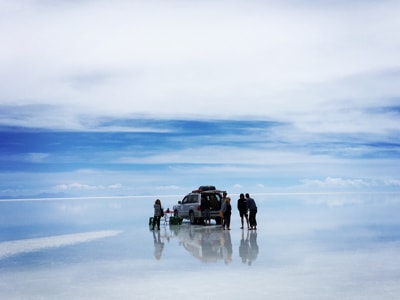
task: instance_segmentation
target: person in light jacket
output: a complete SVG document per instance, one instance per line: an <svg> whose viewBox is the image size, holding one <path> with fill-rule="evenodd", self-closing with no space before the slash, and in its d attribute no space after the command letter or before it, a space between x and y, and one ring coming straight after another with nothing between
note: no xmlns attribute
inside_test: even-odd
<svg viewBox="0 0 400 300"><path fill-rule="evenodd" d="M223 218L224 222L223 225L223 229L230 230L231 212L231 206L230 201L231 201L230 197L226 197L222 210L223 212Z"/></svg>
<svg viewBox="0 0 400 300"><path fill-rule="evenodd" d="M155 202L154 207L154 214L152 226L152 230L154 230L155 226L156 225L157 225L157 229L160 230L160 222L161 218L163 215L163 209L161 203L161 202L158 198Z"/></svg>

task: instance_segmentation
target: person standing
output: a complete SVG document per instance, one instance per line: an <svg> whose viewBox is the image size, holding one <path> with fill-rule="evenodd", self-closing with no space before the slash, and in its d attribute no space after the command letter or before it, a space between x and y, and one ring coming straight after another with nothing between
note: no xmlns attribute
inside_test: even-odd
<svg viewBox="0 0 400 300"><path fill-rule="evenodd" d="M225 205L223 207L223 217L224 221L223 228L224 229L230 230L231 210L231 206L230 201L231 201L230 197L226 197L225 202L224 201Z"/></svg>
<svg viewBox="0 0 400 300"><path fill-rule="evenodd" d="M201 200L201 207L202 215L204 219L204 225L211 225L210 220L210 213L211 205L209 200L208 200L206 195L202 195Z"/></svg>
<svg viewBox="0 0 400 300"><path fill-rule="evenodd" d="M225 191L224 190L223 195L221 199L221 205L220 212L221 226L223 230L224 228L224 212L226 203L225 203L227 196L227 192Z"/></svg>
<svg viewBox="0 0 400 300"><path fill-rule="evenodd" d="M241 192L240 197L237 201L237 206L241 220L241 228L239 229L243 229L244 225L244 218L246 219L247 227L250 228L248 216L248 210L247 201L243 193L242 194Z"/></svg>
<svg viewBox="0 0 400 300"><path fill-rule="evenodd" d="M257 207L254 199L250 197L250 196L247 192L246 194L247 204L249 212L249 220L250 226L249 230L256 230L257 224L256 217L257 211Z"/></svg>
<svg viewBox="0 0 400 300"><path fill-rule="evenodd" d="M163 215L163 209L161 203L161 202L158 198L155 202L154 207L154 214L152 226L152 230L154 230L155 226L156 225L157 225L157 229L160 230L160 222L161 218Z"/></svg>

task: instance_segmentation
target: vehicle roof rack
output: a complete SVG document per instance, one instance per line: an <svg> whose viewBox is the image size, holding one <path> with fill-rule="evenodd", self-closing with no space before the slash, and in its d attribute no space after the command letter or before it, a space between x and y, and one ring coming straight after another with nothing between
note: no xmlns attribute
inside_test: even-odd
<svg viewBox="0 0 400 300"><path fill-rule="evenodd" d="M223 194L221 193L226 193L226 191L224 190L217 189L203 190L197 189L195 190L194 190L190 193L194 193L211 194L219 193Z"/></svg>
<svg viewBox="0 0 400 300"><path fill-rule="evenodd" d="M205 186L201 186L197 189L192 191L194 193L198 192L211 191L215 191L216 189L216 187L211 185L203 185Z"/></svg>

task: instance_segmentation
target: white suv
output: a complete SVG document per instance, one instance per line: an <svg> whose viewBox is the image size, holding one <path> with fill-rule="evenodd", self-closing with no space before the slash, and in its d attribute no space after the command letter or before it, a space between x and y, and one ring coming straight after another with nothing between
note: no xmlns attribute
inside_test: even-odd
<svg viewBox="0 0 400 300"><path fill-rule="evenodd" d="M217 224L221 224L221 218L219 214L222 202L222 195L224 191L216 190L214 186L202 186L198 189L193 191L185 196L178 204L173 206L174 216L178 216L184 219L189 219L191 224L203 224L204 220L201 210L201 201L202 197L209 201L211 209L210 217L215 220Z"/></svg>

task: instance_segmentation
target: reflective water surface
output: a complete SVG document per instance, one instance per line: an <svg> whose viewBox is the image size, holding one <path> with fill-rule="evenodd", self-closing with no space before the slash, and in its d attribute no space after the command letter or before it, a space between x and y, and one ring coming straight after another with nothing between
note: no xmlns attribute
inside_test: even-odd
<svg viewBox="0 0 400 300"><path fill-rule="evenodd" d="M334 195L254 195L259 211L257 215L258 231L241 230L239 217L234 205L230 231L221 229L219 225L204 226L191 224L173 225L163 222L160 231L151 231L148 225L154 199L146 198L86 199L36 201L0 201L0 299L145 299L187 297L198 299L213 299L217 297L236 299L250 296L254 299L397 299L400 292L400 199L398 194L338 194ZM162 201L165 208L173 206L179 199L164 197Z"/></svg>

